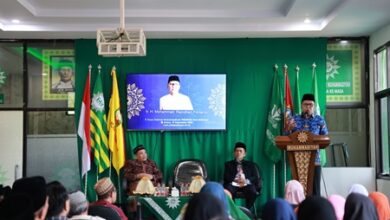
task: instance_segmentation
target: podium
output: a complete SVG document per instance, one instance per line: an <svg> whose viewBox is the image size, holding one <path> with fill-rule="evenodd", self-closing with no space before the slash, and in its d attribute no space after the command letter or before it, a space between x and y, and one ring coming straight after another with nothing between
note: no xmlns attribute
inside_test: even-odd
<svg viewBox="0 0 390 220"><path fill-rule="evenodd" d="M315 160L316 153L318 149L323 149L330 144L330 138L325 135L315 135L307 131L297 131L287 136L276 136L275 141L276 145L281 149L287 151L289 163L291 168L293 178L301 183L304 188L306 195L312 195L313 189L313 183Z"/></svg>

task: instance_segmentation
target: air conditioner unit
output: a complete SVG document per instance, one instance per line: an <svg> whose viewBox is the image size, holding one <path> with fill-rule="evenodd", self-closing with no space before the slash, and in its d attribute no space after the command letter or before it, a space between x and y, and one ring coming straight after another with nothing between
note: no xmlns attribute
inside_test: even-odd
<svg viewBox="0 0 390 220"><path fill-rule="evenodd" d="M97 32L97 40L98 54L107 57L111 57L118 56L116 57L125 56L146 56L146 38L143 29L137 29L125 30L121 31L121 29L112 30L108 30L98 29Z"/></svg>

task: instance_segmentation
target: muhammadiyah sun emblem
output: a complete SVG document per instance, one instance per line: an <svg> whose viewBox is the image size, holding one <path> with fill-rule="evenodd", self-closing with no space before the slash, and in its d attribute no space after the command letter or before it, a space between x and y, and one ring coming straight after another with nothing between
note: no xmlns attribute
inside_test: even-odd
<svg viewBox="0 0 390 220"><path fill-rule="evenodd" d="M306 143L308 139L307 133L303 132L299 132L297 136L298 141L301 143Z"/></svg>

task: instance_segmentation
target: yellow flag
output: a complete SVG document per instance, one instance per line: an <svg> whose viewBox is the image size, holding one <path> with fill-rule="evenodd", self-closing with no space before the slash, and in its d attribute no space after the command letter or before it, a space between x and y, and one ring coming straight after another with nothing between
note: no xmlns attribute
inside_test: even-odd
<svg viewBox="0 0 390 220"><path fill-rule="evenodd" d="M124 165L125 161L124 142L124 135L122 123L123 122L120 110L120 102L118 88L116 73L115 67L114 66L111 73L112 77L112 92L109 104L108 122L109 138L109 147L112 154L112 162L113 166L117 172L118 176L120 170Z"/></svg>

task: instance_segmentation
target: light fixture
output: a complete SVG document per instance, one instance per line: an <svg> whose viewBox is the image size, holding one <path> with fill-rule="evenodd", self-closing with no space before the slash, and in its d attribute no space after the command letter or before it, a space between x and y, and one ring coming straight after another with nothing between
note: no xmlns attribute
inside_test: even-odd
<svg viewBox="0 0 390 220"><path fill-rule="evenodd" d="M124 0L120 0L120 27L114 30L100 29L97 30L97 40L98 54L106 57L121 56L146 56L146 38L143 29L125 29L125 17L124 13L125 9Z"/></svg>
<svg viewBox="0 0 390 220"><path fill-rule="evenodd" d="M15 24L19 24L20 22L20 20L16 19L12 19L11 22Z"/></svg>
<svg viewBox="0 0 390 220"><path fill-rule="evenodd" d="M311 21L307 16L304 20L304 23L308 24L312 22Z"/></svg>

